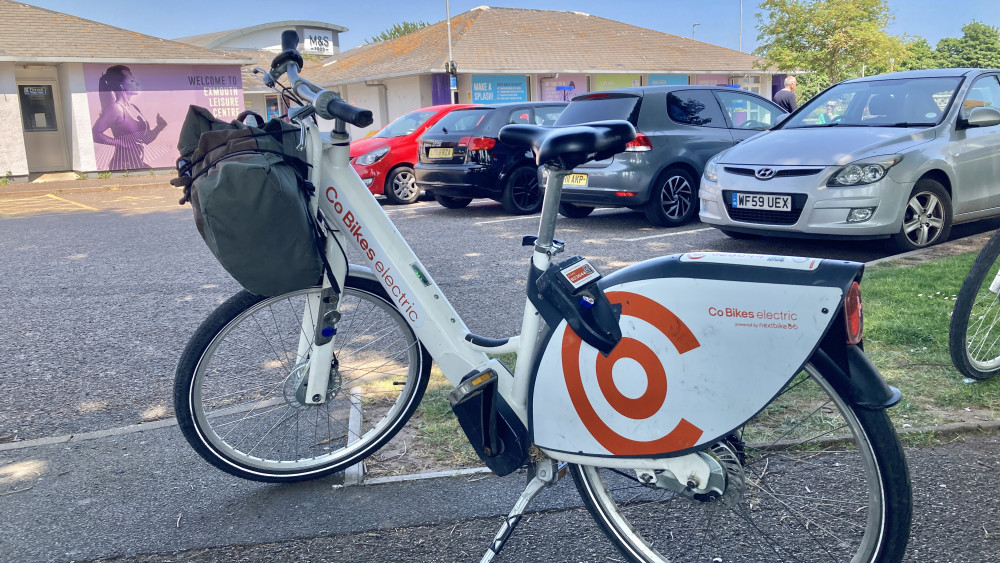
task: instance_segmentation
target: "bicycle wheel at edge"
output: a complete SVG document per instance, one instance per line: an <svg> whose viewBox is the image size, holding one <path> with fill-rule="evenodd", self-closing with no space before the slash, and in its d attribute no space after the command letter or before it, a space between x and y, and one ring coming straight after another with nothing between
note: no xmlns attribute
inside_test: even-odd
<svg viewBox="0 0 1000 563"><path fill-rule="evenodd" d="M422 398L430 373L430 357L377 282L348 275L340 307L342 315L335 341L335 359L326 404L309 406L303 403L305 362L295 362L307 295L318 296L319 287L268 298L241 291L215 310L192 337L178 365L174 391L175 411L185 438L203 458L220 469L237 476L257 481L288 482L319 478L344 469L366 458L392 438L405 424Z"/></svg>
<svg viewBox="0 0 1000 563"><path fill-rule="evenodd" d="M583 502L608 537L628 560L644 562L723 561L728 562L900 562L908 539L911 511L910 481L902 449L884 410L870 410L848 405L810 364L775 400L737 433L712 446L712 454L725 470L727 483L723 496L712 500L695 500L638 481L634 471L580 466L570 466Z"/></svg>
<svg viewBox="0 0 1000 563"><path fill-rule="evenodd" d="M949 327L949 349L954 366L965 376L976 379L987 379L1000 372L1000 295L989 290L1000 269L1000 231L993 235L980 252L967 275L957 296Z"/></svg>

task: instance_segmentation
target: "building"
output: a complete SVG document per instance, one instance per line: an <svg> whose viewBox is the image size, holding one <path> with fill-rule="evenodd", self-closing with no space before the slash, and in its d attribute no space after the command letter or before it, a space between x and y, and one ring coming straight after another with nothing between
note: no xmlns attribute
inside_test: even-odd
<svg viewBox="0 0 1000 563"><path fill-rule="evenodd" d="M295 30L300 38L299 49L311 63L340 53L340 33L346 32L349 28L325 22L306 20L286 20L237 29L175 39L179 42L210 49L222 50L234 55L252 59L256 62L243 68L243 91L245 107L267 119L284 113L287 109L275 91L265 87L260 76L252 73L254 68L268 69L275 54L281 51L281 33L286 30Z"/></svg>
<svg viewBox="0 0 1000 563"><path fill-rule="evenodd" d="M244 108L241 67L253 61L206 48L161 39L8 0L0 0L0 19L5 25L0 37L0 134L0 175L15 181L31 179L43 173L73 171L83 175L111 171L173 168L177 157L176 146L179 129L190 104L206 105L221 119L234 119Z"/></svg>
<svg viewBox="0 0 1000 563"><path fill-rule="evenodd" d="M481 7L392 40L358 47L333 56L318 65L306 65L302 75L319 84L337 91L349 102L375 112L374 126L356 134L383 127L389 120L419 107L451 102L473 103L534 100L567 100L580 93L620 87L656 84L695 84L724 85L753 91L771 97L772 71L759 68L759 59L746 53L578 12L487 7Z"/></svg>

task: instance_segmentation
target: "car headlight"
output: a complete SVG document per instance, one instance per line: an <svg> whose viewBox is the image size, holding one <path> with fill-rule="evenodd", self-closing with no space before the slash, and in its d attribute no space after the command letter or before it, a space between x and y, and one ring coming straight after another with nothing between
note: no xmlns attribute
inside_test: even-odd
<svg viewBox="0 0 1000 563"><path fill-rule="evenodd" d="M380 148L360 156L355 162L358 164L367 166L373 164L383 158L389 151L389 147L382 147Z"/></svg>
<svg viewBox="0 0 1000 563"><path fill-rule="evenodd" d="M706 163L703 175L708 180L714 182L718 181L718 163L720 159L721 153L714 156Z"/></svg>
<svg viewBox="0 0 1000 563"><path fill-rule="evenodd" d="M900 154L886 157L880 157L873 159L866 159L843 166L829 180L827 185L833 187L854 186L874 183L884 178L890 168L900 162L903 158Z"/></svg>

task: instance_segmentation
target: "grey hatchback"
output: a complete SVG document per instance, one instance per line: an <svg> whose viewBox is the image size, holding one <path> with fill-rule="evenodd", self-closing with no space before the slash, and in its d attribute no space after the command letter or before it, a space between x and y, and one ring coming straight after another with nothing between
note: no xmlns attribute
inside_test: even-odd
<svg viewBox="0 0 1000 563"><path fill-rule="evenodd" d="M556 127L610 119L626 119L636 127L638 135L625 151L611 158L588 163L577 168L564 182L560 211L565 217L578 218L588 216L596 206L627 207L643 210L649 222L656 226L674 226L687 222L698 208L698 183L706 163L713 155L771 126L783 112L779 107L761 96L740 89L712 86L672 85L625 88L588 93L575 97L555 122Z"/></svg>

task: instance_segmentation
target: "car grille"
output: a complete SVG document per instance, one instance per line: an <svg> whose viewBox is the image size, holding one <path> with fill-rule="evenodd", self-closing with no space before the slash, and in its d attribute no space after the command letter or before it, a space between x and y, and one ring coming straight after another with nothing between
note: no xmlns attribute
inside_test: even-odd
<svg viewBox="0 0 1000 563"><path fill-rule="evenodd" d="M823 168L792 168L776 170L773 178L786 177L800 177L818 174ZM735 175L744 176L755 177L755 168L731 167L724 167L725 172Z"/></svg>
<svg viewBox="0 0 1000 563"><path fill-rule="evenodd" d="M792 211L779 211L731 208L727 203L725 208L730 218L735 221L764 224L779 225L791 225L797 222L809 197L805 194L762 193L761 195L791 195L792 201ZM730 190L723 190L723 198L724 202L731 202L734 191Z"/></svg>

